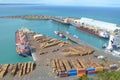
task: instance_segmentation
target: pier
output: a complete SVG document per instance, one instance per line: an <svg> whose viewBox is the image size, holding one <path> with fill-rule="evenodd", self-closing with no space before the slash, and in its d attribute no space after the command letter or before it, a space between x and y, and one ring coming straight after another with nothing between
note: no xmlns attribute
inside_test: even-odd
<svg viewBox="0 0 120 80"><path fill-rule="evenodd" d="M65 38L66 36L66 40L67 39L80 45L85 45L85 43L87 47L88 46L92 48L94 48L96 47L89 45L91 44L86 43L78 38L74 36L73 36L70 34L64 31L58 30L58 32L57 30L58 34L62 34ZM97 49L98 48L96 48L96 49Z"/></svg>

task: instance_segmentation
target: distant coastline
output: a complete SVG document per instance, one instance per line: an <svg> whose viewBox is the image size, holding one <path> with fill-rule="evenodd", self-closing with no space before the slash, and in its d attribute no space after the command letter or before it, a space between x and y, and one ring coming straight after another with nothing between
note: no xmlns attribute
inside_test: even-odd
<svg viewBox="0 0 120 80"><path fill-rule="evenodd" d="M0 5L44 5L46 4L41 4L43 3L39 4L27 3L0 3Z"/></svg>
<svg viewBox="0 0 120 80"><path fill-rule="evenodd" d="M77 7L75 8L79 7L83 7L84 9L84 7L88 8L86 7L91 8L120 8L120 7L116 6L112 7L114 6L85 6L87 5L83 6L85 5L78 5L80 6L76 5L72 6L74 5L50 5L42 3L0 3L0 5L22 5L26 6L24 5L28 6L32 5L37 6L45 6L58 7Z"/></svg>

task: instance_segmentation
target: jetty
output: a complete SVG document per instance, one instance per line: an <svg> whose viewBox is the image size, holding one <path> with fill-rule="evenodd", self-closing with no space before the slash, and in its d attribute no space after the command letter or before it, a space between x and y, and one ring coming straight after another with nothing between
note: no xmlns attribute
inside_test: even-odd
<svg viewBox="0 0 120 80"><path fill-rule="evenodd" d="M56 22L68 25L70 25L69 20L68 18L64 17L53 17L50 19Z"/></svg>
<svg viewBox="0 0 120 80"><path fill-rule="evenodd" d="M78 37L74 36L71 35L71 34L69 34L69 33L61 30L55 31L58 33L57 35L61 34L63 36L67 39L71 41L80 45L83 45L86 44L85 42L79 39ZM88 46L91 47L91 45L88 44L86 46ZM93 46L92 47L93 47ZM95 47L94 48L95 48Z"/></svg>

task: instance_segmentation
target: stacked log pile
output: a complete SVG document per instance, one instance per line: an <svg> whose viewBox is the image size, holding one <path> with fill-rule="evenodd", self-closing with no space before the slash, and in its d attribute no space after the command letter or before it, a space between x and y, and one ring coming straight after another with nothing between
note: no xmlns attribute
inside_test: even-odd
<svg viewBox="0 0 120 80"><path fill-rule="evenodd" d="M72 46L72 43L68 42L66 42L52 38L43 36L44 35L38 36L37 37L35 36L40 34L34 34L33 37L34 41L36 42L38 46L36 46L37 48L38 53L41 55L47 53L44 51L46 48L55 47L56 46L62 48L60 47L68 46L68 48L64 48L62 51L62 54L65 56L82 56L91 54L95 51L93 49L89 48L79 45L78 44L77 48Z"/></svg>
<svg viewBox="0 0 120 80"><path fill-rule="evenodd" d="M61 47L69 45L73 45L69 42L65 42L63 41L59 44L57 44Z"/></svg>
<svg viewBox="0 0 120 80"><path fill-rule="evenodd" d="M0 78L3 78L4 76L7 72L7 70L9 66L9 64L3 64L5 65L1 65L0 68Z"/></svg>
<svg viewBox="0 0 120 80"><path fill-rule="evenodd" d="M21 77L19 76L25 75L33 71L35 67L35 63L33 62L24 62L26 63L22 63L10 64L4 64L0 65L0 78L2 78L8 73L12 74L10 75Z"/></svg>
<svg viewBox="0 0 120 80"><path fill-rule="evenodd" d="M78 46L78 48L74 48L72 47L63 49L62 52L63 55L66 56L82 56L92 54L94 50L92 49L81 46Z"/></svg>
<svg viewBox="0 0 120 80"><path fill-rule="evenodd" d="M78 60L71 60L71 62L72 64L75 69L82 68Z"/></svg>
<svg viewBox="0 0 120 80"><path fill-rule="evenodd" d="M66 42L52 38L43 36L41 36L36 38L35 37L35 41L39 43L37 44L40 44L40 48L44 49L45 48L51 47L57 45L59 45L59 47L68 46L66 45L71 45L71 43L67 42Z"/></svg>
<svg viewBox="0 0 120 80"><path fill-rule="evenodd" d="M89 60L89 59L86 60L86 59L72 59L72 60L63 59L63 60L62 59L51 59L51 61L50 61L50 65L53 70L53 72L55 72L55 73L59 73L59 72L66 72L69 71L70 69L80 69L80 68L84 68L85 69L85 68L94 67L96 68L96 67L109 67L109 65L108 64L110 64L110 63L106 63L106 65L104 66L98 62L92 62L92 60ZM112 63L111 64L112 64Z"/></svg>
<svg viewBox="0 0 120 80"><path fill-rule="evenodd" d="M53 72L57 72L55 73L60 72L64 72L71 69L71 66L68 60L63 60L55 59L51 59L50 64L50 65L53 69Z"/></svg>

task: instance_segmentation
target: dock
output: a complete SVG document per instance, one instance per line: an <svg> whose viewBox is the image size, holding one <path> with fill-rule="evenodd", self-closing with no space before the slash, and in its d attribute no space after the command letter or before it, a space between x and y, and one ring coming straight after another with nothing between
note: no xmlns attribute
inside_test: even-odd
<svg viewBox="0 0 120 80"><path fill-rule="evenodd" d="M57 30L59 31L55 31L59 34L57 35L62 34L62 36L63 36L67 39L71 41L80 45L84 45L87 44L85 45L92 48L96 48L93 46L92 46L89 44L83 41L76 37L72 35L67 32L61 30Z"/></svg>
<svg viewBox="0 0 120 80"><path fill-rule="evenodd" d="M53 17L50 19L56 22L68 25L70 25L70 24L67 18L59 17Z"/></svg>

